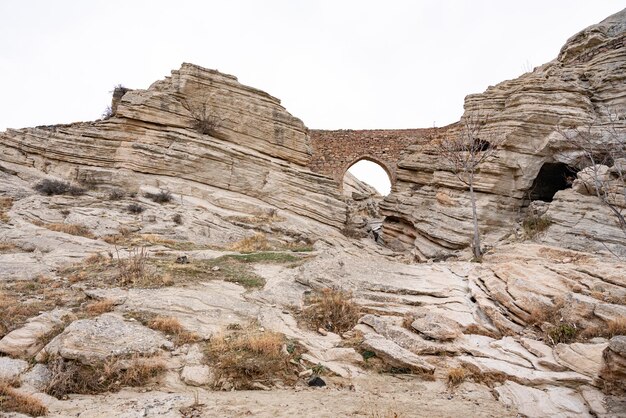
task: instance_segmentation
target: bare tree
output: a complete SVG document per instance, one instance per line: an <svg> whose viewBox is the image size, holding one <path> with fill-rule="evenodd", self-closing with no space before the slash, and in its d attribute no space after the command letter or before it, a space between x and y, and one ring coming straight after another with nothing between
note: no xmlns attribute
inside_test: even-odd
<svg viewBox="0 0 626 418"><path fill-rule="evenodd" d="M436 143L436 151L442 159L447 169L453 172L456 176L469 190L471 203L473 226L472 250L475 258L479 260L482 255L474 186L475 186L475 177L481 164L491 157L502 143L504 139L481 134L481 130L488 120L488 116L483 116L478 113L463 116L461 123L461 131L456 135L447 137Z"/></svg>
<svg viewBox="0 0 626 418"><path fill-rule="evenodd" d="M609 117L606 122L595 119L583 125L564 129L558 126L557 130L561 136L580 153L578 179L586 189L588 193L595 195L601 203L613 213L622 231L626 234L626 132L617 130L619 116L606 109Z"/></svg>

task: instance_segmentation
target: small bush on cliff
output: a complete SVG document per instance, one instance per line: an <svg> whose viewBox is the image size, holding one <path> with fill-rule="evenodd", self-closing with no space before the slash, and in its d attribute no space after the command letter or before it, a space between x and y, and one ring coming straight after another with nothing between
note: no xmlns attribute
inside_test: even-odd
<svg viewBox="0 0 626 418"><path fill-rule="evenodd" d="M55 180L48 179L44 179L35 185L34 188L37 192L48 196L57 195L63 195L65 194L74 196L78 196L84 194L84 189L79 187L73 186L66 182Z"/></svg>
<svg viewBox="0 0 626 418"><path fill-rule="evenodd" d="M142 213L144 211L144 207L136 203L132 203L127 206L127 210L129 213L136 214Z"/></svg>
<svg viewBox="0 0 626 418"><path fill-rule="evenodd" d="M321 328L336 333L342 333L352 329L357 323L360 316L360 308L353 300L351 294L342 290L327 288L321 290L311 297L309 301L310 305L303 310L302 317L307 324L313 329L316 330Z"/></svg>
<svg viewBox="0 0 626 418"><path fill-rule="evenodd" d="M236 329L234 328L230 334L213 336L206 348L206 354L211 363L216 375L215 381L218 388L223 388L224 383L235 389L260 389L255 383L270 385L277 381L287 384L294 384L297 380L297 372L299 371L296 360L301 352L300 347L295 343L286 339L283 334L262 330L253 324L247 327Z"/></svg>
<svg viewBox="0 0 626 418"><path fill-rule="evenodd" d="M525 235L530 239L535 237L549 228L552 223L552 219L545 215L541 216L533 215L529 215L523 220L522 225Z"/></svg>
<svg viewBox="0 0 626 418"><path fill-rule="evenodd" d="M93 394L118 391L123 387L131 387L144 386L152 379L163 373L166 369L165 365L160 359L151 358L134 357L130 359L113 359L91 365L84 365L77 362L57 358L48 364L52 374L51 380L45 390L47 394L60 398L72 393L81 394Z"/></svg>
<svg viewBox="0 0 626 418"><path fill-rule="evenodd" d="M170 202L172 199L171 191L170 193L168 190L162 190L158 193L145 193L145 197L157 203L161 204Z"/></svg>

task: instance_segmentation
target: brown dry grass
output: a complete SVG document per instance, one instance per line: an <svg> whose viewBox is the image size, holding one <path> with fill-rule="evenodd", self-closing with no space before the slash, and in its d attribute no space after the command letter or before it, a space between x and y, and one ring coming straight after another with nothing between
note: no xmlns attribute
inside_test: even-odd
<svg viewBox="0 0 626 418"><path fill-rule="evenodd" d="M44 311L49 311L57 307L77 307L85 300L85 294L80 290L71 288L69 283L51 279L45 276L40 276L30 280L12 281L0 283L0 337L24 324L30 318L38 315Z"/></svg>
<svg viewBox="0 0 626 418"><path fill-rule="evenodd" d="M124 387L131 387L144 386L156 377L163 373L166 369L165 365L161 359L147 357L147 358L135 356L129 359L113 359L93 365L84 365L79 363L58 358L49 361L48 365L52 373L52 377L45 390L47 394L60 398L72 393L79 394L94 394L117 391Z"/></svg>
<svg viewBox="0 0 626 418"><path fill-rule="evenodd" d="M11 243L0 243L0 253L9 252L11 252L19 248L15 245Z"/></svg>
<svg viewBox="0 0 626 418"><path fill-rule="evenodd" d="M463 367L457 367L448 370L447 375L447 384L449 387L453 387L457 386L466 380L469 374L467 369Z"/></svg>
<svg viewBox="0 0 626 418"><path fill-rule="evenodd" d="M245 238L230 245L230 249L234 251L244 252L267 251L272 249L270 245L266 235L262 233L256 233L255 235Z"/></svg>
<svg viewBox="0 0 626 418"><path fill-rule="evenodd" d="M107 312L111 312L115 305L115 301L108 299L105 299L93 302L85 306L85 312L89 315L93 316L97 316Z"/></svg>
<svg viewBox="0 0 626 418"><path fill-rule="evenodd" d="M38 399L34 396L22 393L18 391L10 385L4 382L0 382L0 411L7 412L15 412L36 417L46 415L48 411L47 407Z"/></svg>
<svg viewBox="0 0 626 418"><path fill-rule="evenodd" d="M59 232L68 234L78 236L94 239L95 235L86 227L84 225L76 224L54 223L33 222L34 225L40 226L55 232Z"/></svg>
<svg viewBox="0 0 626 418"><path fill-rule="evenodd" d="M535 303L530 305L529 314L526 321L529 326L536 326L540 331L543 340L547 343L554 345L561 343L569 343L575 341L579 335L580 330L577 324L566 320L563 314L563 309L565 306L563 299L555 299L552 305L547 305Z"/></svg>
<svg viewBox="0 0 626 418"><path fill-rule="evenodd" d="M216 374L216 387L228 381L234 389L258 389L252 384L257 383L271 385L275 380L279 380L286 384L294 384L297 380L298 366L292 362L299 354L299 347L295 344L287 341L284 335L275 332L263 331L253 325L228 334L212 337L206 348L207 357L211 362ZM283 346L287 348L287 352L283 351Z"/></svg>
<svg viewBox="0 0 626 418"><path fill-rule="evenodd" d="M497 372L488 373L480 371L480 369L474 365L465 363L460 366L455 368L449 369L447 375L447 383L449 388L454 388L466 380L471 380L476 383L485 385L492 388L497 384L501 384L507 380L507 376L501 373Z"/></svg>
<svg viewBox="0 0 626 418"><path fill-rule="evenodd" d="M177 346L197 342L202 340L199 334L186 330L179 321L179 320L173 317L168 317L158 316L147 323L149 328L163 332L174 337L174 342Z"/></svg>
<svg viewBox="0 0 626 418"><path fill-rule="evenodd" d="M325 288L313 295L309 301L309 305L302 311L301 316L303 320L311 329L316 330L320 328L337 333L342 333L352 329L357 323L360 316L360 307L354 302L350 293L337 289Z"/></svg>
<svg viewBox="0 0 626 418"><path fill-rule="evenodd" d="M583 339L589 339L597 337L611 338L615 336L622 335L626 335L626 318L621 317L610 321L603 325L587 328L580 333L580 337Z"/></svg>
<svg viewBox="0 0 626 418"><path fill-rule="evenodd" d="M187 241L179 241L167 238L154 234L138 234L130 231L129 229L123 227L119 229L117 234L109 235L103 237L103 240L108 243L114 245L126 247L147 247L160 245L172 249L182 251L200 250L210 248Z"/></svg>
<svg viewBox="0 0 626 418"><path fill-rule="evenodd" d="M0 197L0 222L7 223L9 222L9 216L7 212L12 208L13 204L13 199L9 197L3 197Z"/></svg>

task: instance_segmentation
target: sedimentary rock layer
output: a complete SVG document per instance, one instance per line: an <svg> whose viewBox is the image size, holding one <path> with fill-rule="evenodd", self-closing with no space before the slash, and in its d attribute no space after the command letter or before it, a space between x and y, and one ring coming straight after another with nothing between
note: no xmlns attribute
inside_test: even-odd
<svg viewBox="0 0 626 418"><path fill-rule="evenodd" d="M466 96L463 120L477 116L485 121L480 130L479 139L490 141L503 139L504 143L494 157L480 167L475 183L481 231L491 243L514 232L514 223L523 215L530 200L556 201L549 213L560 232L572 222L563 211L573 209L568 202L576 199L567 194L554 194L566 175L576 175L567 170L580 168L581 151L559 131L570 127L589 128L604 142L626 137L626 120L613 117L626 114L626 9L582 31L568 40L556 59L519 77L488 88L484 93ZM444 165L431 146L417 144L413 152L400 161L397 168L397 184L390 196L382 204L382 213L389 217L384 226L385 241L395 247L408 249L414 245L420 258L436 257L468 245L472 233L470 199L466 188ZM623 244L615 243L615 221L597 200L585 199L588 211L601 215L585 219L592 239L578 234L558 233L564 239L561 243L572 247L599 250L608 242L616 252L626 252ZM459 124L439 132L439 137L455 135L461 128Z"/></svg>
<svg viewBox="0 0 626 418"><path fill-rule="evenodd" d="M114 98L114 116L108 119L94 122L11 130L0 133L0 168L26 176L29 167L50 175L92 184L121 185L137 189L139 177L131 174L138 173L190 180L186 193L194 194L194 183L245 194L275 206L338 228L342 226L345 219L345 205L334 183L328 178L311 172L305 166L310 160L308 131L301 121L289 114L280 104L279 100L265 93L238 83L236 78L190 64L183 64L180 70L144 90L118 91ZM197 125L202 122L210 123L204 131Z"/></svg>

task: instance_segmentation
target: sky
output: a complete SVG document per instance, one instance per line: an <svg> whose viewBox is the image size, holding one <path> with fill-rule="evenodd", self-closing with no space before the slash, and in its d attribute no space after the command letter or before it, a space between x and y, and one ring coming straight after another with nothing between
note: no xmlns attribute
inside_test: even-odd
<svg viewBox="0 0 626 418"><path fill-rule="evenodd" d="M464 97L522 73L555 58L564 42L573 34L626 7L623 0L528 0L521 2L497 0L416 0L412 1L292 0L167 1L155 0L0 0L0 78L4 87L0 99L0 130L98 119L109 103L113 86L120 84L130 88L146 88L186 61L237 76L241 83L259 88L282 100L283 105L312 129L334 129L402 128L442 126L460 119Z"/></svg>

